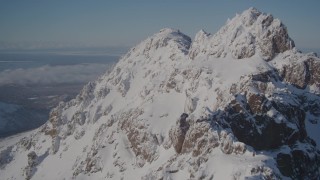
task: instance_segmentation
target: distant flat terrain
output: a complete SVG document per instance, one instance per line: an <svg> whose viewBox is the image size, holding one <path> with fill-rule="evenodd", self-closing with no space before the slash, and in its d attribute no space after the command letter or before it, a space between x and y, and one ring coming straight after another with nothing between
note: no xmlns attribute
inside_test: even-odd
<svg viewBox="0 0 320 180"><path fill-rule="evenodd" d="M44 51L36 52L32 51L14 52L8 52L0 51L0 138L39 127L48 120L50 110L62 101L68 101L76 96L85 84L101 75L119 59L119 55L118 51L110 55L110 52L98 51L82 51Z"/></svg>

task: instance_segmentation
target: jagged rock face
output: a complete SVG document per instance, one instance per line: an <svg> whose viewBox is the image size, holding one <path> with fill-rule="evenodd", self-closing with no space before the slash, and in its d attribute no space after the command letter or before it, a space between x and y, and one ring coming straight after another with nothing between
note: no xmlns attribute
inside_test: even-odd
<svg viewBox="0 0 320 180"><path fill-rule="evenodd" d="M280 170L283 175L290 177L293 179L315 179L319 178L320 174L319 169L320 161L319 156L320 152L314 149L315 147L309 146L311 147L307 147L307 152L303 150L299 149L294 149L292 150L288 153L279 153L276 158L277 163ZM306 153L308 152L317 152L315 153Z"/></svg>
<svg viewBox="0 0 320 180"><path fill-rule="evenodd" d="M27 155L28 157L28 166L25 168L26 180L32 179L31 178L35 170L34 168L36 167L37 163L37 156L35 152L33 151L32 151Z"/></svg>
<svg viewBox="0 0 320 180"><path fill-rule="evenodd" d="M320 71L319 73L320 65L320 61L315 59L316 58L311 58L307 60L307 65L308 69L309 77L310 78L308 84L310 85L314 85L314 84L319 87L320 85Z"/></svg>
<svg viewBox="0 0 320 180"><path fill-rule="evenodd" d="M308 73L309 73L305 63L301 63L297 64L293 64L288 66L284 66L282 70L283 73L282 77L288 82L289 82L297 87L301 89L305 88L308 83L307 79L309 75Z"/></svg>
<svg viewBox="0 0 320 180"><path fill-rule="evenodd" d="M135 154L135 156L142 160L140 163L139 161L139 166L143 166L145 162L144 161L149 162L149 163L156 159L157 157L157 153L158 141L154 135L148 132L146 127L144 123L137 121L136 118L143 113L143 111L138 109L138 110L133 111L128 113L128 115L123 117L120 121L120 128L126 133L128 140L130 143L132 149Z"/></svg>
<svg viewBox="0 0 320 180"><path fill-rule="evenodd" d="M200 30L194 41L179 31L167 28L151 36L129 51L117 64L113 69L94 82L88 83L74 100L61 104L51 111L49 122L15 143L0 140L0 174L5 179L15 178L54 179L214 179L285 179L289 177L295 179L315 179L319 177L319 161L320 157L318 128L320 113L319 58L298 52L288 35L285 26L271 16L251 8L230 21L214 36ZM53 166L56 170L52 175Z"/></svg>
<svg viewBox="0 0 320 180"><path fill-rule="evenodd" d="M205 55L206 51L203 47L202 49L202 46L203 44L208 43L208 41L210 36L211 35L203 30L200 30L196 35L194 41L192 43L192 47L190 48L189 55L190 58L193 59L200 53L204 53Z"/></svg>
<svg viewBox="0 0 320 180"><path fill-rule="evenodd" d="M298 141L306 138L306 134L304 124L305 116L305 112L298 107L300 106L294 106L281 103L281 101L270 101L263 95L249 93L246 97L242 95L236 95L235 99L228 105L224 111L225 115L219 115L225 118L218 121L226 121L229 125L236 137L241 141L253 147L258 150L265 150L278 148L283 145L290 145Z"/></svg>
<svg viewBox="0 0 320 180"><path fill-rule="evenodd" d="M185 136L185 139L182 146L182 153L188 153L192 152L193 157L194 156L198 156L209 152L214 148L218 147L220 145L219 142L219 135L215 130L214 132L208 123L198 122L196 122L191 125L187 132Z"/></svg>
<svg viewBox="0 0 320 180"><path fill-rule="evenodd" d="M232 134L228 133L225 131L219 132L214 122L212 122L212 119L197 119L195 122L194 119L190 119L186 120L188 116L187 114L183 113L180 118L177 122L177 126L170 130L169 135L171 141L174 148L177 153L185 153L183 154L191 153L195 157L202 156L211 152L215 148L220 146L221 151L226 154L232 154L230 153L239 154L244 154L246 150L245 144L236 141Z"/></svg>
<svg viewBox="0 0 320 180"><path fill-rule="evenodd" d="M318 70L320 67L320 63L319 61L314 59L315 58L311 58L307 60L302 62L298 62L297 64L291 64L283 66L281 70L280 69L281 75L281 76L285 81L290 83L301 89L305 88L309 85L316 85L318 88L320 84L320 75Z"/></svg>
<svg viewBox="0 0 320 180"><path fill-rule="evenodd" d="M188 116L189 115L185 114L186 113L182 114L179 121L177 121L177 125L174 130L173 128L170 132L169 135L174 148L177 153L181 153L182 149L186 136L187 131L189 130L190 126L186 121L186 119Z"/></svg>
<svg viewBox="0 0 320 180"><path fill-rule="evenodd" d="M276 157L277 165L281 173L285 176L295 179L317 179L320 175L319 166L320 152L313 140L309 138L305 127L306 121L314 121L306 116L307 112L313 114L317 114L320 108L308 94L299 94L301 95L282 93L276 93L271 95L266 92L266 87L262 90L257 86L253 86L266 94L258 94L247 91L243 94L236 94L233 100L225 107L224 111L218 113L212 116L212 120L220 123L222 126L230 128L238 140L247 144L258 150L277 149L286 145L290 146L289 153L278 153ZM276 69L274 72L267 72L251 76L251 84L255 84L263 82L276 82L281 78ZM297 84L292 83L295 87L300 88ZM301 63L308 63L311 61L308 60ZM294 75L299 78L304 75ZM302 142L305 147L300 147ZM319 100L319 96L313 97ZM313 76L312 73L307 76ZM305 86L308 86L308 80Z"/></svg>

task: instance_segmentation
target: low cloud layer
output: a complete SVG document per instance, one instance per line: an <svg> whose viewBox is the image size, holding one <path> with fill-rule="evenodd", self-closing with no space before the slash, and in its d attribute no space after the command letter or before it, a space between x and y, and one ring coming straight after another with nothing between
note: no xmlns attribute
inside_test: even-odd
<svg viewBox="0 0 320 180"><path fill-rule="evenodd" d="M23 85L42 84L66 83L85 83L94 80L99 76L106 72L108 68L112 67L112 64L79 64L77 65L55 66L48 66L48 65L40 67L27 69L21 69L7 70L0 72L0 85L15 84Z"/></svg>

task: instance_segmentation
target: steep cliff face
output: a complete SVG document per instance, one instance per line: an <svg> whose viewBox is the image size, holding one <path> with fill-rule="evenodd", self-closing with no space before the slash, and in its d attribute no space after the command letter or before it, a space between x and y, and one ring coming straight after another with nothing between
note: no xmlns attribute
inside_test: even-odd
<svg viewBox="0 0 320 180"><path fill-rule="evenodd" d="M48 122L40 128L27 134L0 141L0 170L2 178L51 179L75 178L84 179L243 179L251 178L264 179L315 179L319 177L320 157L319 146L320 86L318 69L320 60L315 55L299 53L294 47L293 41L289 38L285 26L278 20L251 7L231 20L214 35L201 31L197 34L194 41L179 31L172 29L164 29L143 41L121 58L115 67L97 80L86 85L76 98L53 109Z"/></svg>

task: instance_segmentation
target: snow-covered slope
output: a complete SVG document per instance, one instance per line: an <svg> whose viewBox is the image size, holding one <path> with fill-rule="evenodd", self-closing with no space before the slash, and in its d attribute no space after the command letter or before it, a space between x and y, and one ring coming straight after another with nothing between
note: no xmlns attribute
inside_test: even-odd
<svg viewBox="0 0 320 180"><path fill-rule="evenodd" d="M4 139L0 141L0 172L3 179L123 179L281 179L318 178L320 161L319 143L320 87L320 59L311 54L302 54L294 48L294 42L289 38L285 26L278 20L251 7L228 22L217 34L213 35L200 31L193 42L189 37L174 29L163 29L130 50L118 63L112 71L106 73L97 80L86 85L77 97L69 102L61 104L52 110L48 123L24 137L16 143L17 138Z"/></svg>

